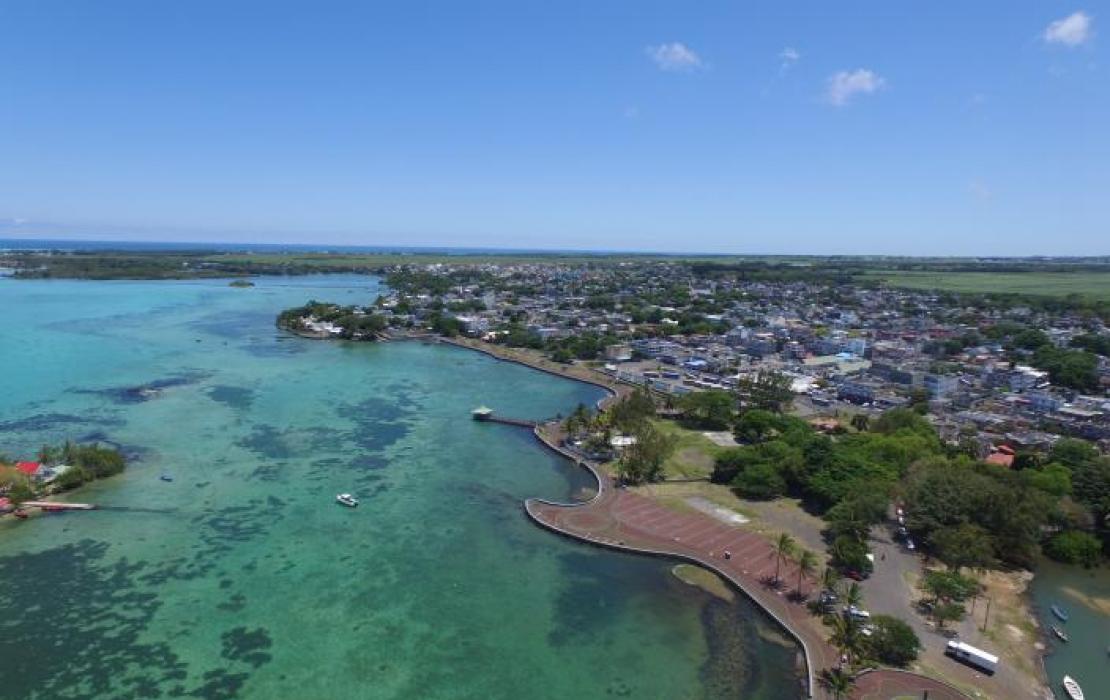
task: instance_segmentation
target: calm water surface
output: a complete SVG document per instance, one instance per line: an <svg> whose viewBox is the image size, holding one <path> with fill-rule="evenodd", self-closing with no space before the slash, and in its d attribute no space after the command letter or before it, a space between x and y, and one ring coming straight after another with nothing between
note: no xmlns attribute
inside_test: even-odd
<svg viewBox="0 0 1110 700"><path fill-rule="evenodd" d="M1050 635L1051 652L1045 659L1045 667L1052 687L1058 698L1066 698L1061 683L1064 675L1070 675L1078 681L1088 699L1110 697L1110 572L1105 568L1090 570L1045 561L1038 566L1031 590L1043 628L1048 631L1052 625L1060 625L1070 637L1070 643L1063 644ZM1053 616L1050 610L1051 604L1058 604L1069 613L1069 621L1063 624Z"/></svg>
<svg viewBox="0 0 1110 700"><path fill-rule="evenodd" d="M69 497L102 505L96 512L0 521L0 698L796 698L795 651L766 619L743 600L729 605L674 580L666 562L600 551L556 537L531 525L521 513L521 498L535 495L565 499L588 483L582 474L542 450L525 431L469 421L469 410L480 403L520 417L543 418L599 398L599 390L457 349L406 343L372 345L318 342L285 336L272 327L277 310L312 299L366 304L378 293L372 277L262 278L254 289L232 289L224 281L182 282L0 281L0 453L30 458L44 441L97 440L118 443L134 460L125 475L88 486ZM357 511L337 507L332 498L340 491L354 491L364 503Z"/></svg>

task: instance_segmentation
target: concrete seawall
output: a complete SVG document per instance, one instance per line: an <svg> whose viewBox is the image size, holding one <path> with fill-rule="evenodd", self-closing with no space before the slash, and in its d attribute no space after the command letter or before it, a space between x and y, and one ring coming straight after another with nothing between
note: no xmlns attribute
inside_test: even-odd
<svg viewBox="0 0 1110 700"><path fill-rule="evenodd" d="M533 435L541 444L589 472L598 486L596 495L585 501L567 504L534 497L524 501L523 510L534 523L552 532L588 544L633 554L664 558L694 564L716 574L759 607L799 645L805 667L803 695L808 698L832 698L816 684L816 671L839 665L840 653L827 642L824 628L817 625L804 605L784 599L778 586L767 586L768 570L778 574L777 567L769 567L767 555L773 549L763 536L728 526L704 514L679 516L654 500L615 488L610 478L599 470L597 465L558 444L560 433L557 420L533 426ZM854 697L917 697L924 692L937 700L968 700L967 696L947 683L910 672L884 668L862 672ZM598 402L598 410L605 410L613 401L631 391L631 387L616 380L610 383L575 373L563 372L483 347L450 339L439 339L442 343L478 352L498 360L511 362L556 376L597 386L609 394ZM686 524L647 530L638 527L635 510L646 504L654 522L685 518ZM731 556L722 546L732 546ZM702 520L691 527L692 518Z"/></svg>
<svg viewBox="0 0 1110 700"><path fill-rule="evenodd" d="M641 546L634 546L622 541L599 537L584 533L571 531L544 517L537 506L542 505L555 508L580 508L599 507L613 487L609 477L603 474L591 463L576 456L548 439L540 425L532 432L543 445L587 470L597 483L597 492L590 500L577 503L562 503L539 498L531 498L524 501L524 511L533 522L554 533L593 545L635 554L673 559L703 567L715 573L757 605L767 614L800 646L805 662L806 697L812 698L815 686L813 661L808 643L791 626L768 607L741 582L710 560L684 553Z"/></svg>

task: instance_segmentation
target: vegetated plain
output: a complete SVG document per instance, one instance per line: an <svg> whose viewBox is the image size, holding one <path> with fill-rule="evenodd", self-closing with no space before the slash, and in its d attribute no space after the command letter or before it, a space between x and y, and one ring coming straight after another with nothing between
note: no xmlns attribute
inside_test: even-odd
<svg viewBox="0 0 1110 700"><path fill-rule="evenodd" d="M1026 272L928 271L877 270L866 273L867 277L879 279L891 286L913 289L929 289L974 294L984 293L1055 297L1065 297L1073 294L1101 301L1110 301L1110 272L1066 272L1032 271Z"/></svg>

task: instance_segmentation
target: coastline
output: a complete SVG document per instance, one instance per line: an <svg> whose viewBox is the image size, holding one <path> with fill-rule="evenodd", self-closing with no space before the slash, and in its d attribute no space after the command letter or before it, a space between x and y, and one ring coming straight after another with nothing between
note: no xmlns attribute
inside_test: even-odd
<svg viewBox="0 0 1110 700"><path fill-rule="evenodd" d="M798 646L804 659L805 697L819 697L816 672L835 663L815 665L812 646L828 647L823 634L815 637L812 626L804 621L801 625L791 624L762 600L760 589L732 574L718 562L669 547L661 548L634 546L620 540L608 539L596 533L571 531L543 516L542 507L583 511L597 505L615 490L611 480L599 467L564 449L559 445L557 420L549 420L538 424L533 430L534 437L547 448L590 472L598 488L591 498L579 502L565 503L539 498L527 498L522 505L527 516L537 525L554 533L585 543L628 553L665 558L699 567L719 577L732 589L749 599L774 620ZM527 349L505 347L470 338L459 337L451 338L408 331L394 332L383 340L414 341L442 344L477 352L497 360L518 364L547 374L593 385L606 391L607 396L598 401L597 410L604 410L614 401L631 392L633 388L583 365L558 363ZM930 689L931 698L968 698L965 693L939 675L926 676L906 670L881 668L864 670L859 676L875 683L915 682ZM1038 645L1029 650L1028 658L1036 659L1042 690L1052 694L1043 660L1051 650ZM1034 607L1028 586L1019 597L1024 607L1018 612L1034 616ZM1042 642L1042 635L1038 635L1033 643Z"/></svg>

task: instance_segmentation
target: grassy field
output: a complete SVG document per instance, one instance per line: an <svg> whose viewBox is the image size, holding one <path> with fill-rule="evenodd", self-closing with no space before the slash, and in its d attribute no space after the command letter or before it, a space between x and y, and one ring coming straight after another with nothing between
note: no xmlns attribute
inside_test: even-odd
<svg viewBox="0 0 1110 700"><path fill-rule="evenodd" d="M1036 296L1062 297L1073 294L1099 300L1110 301L1110 273L1086 272L958 272L875 271L866 273L865 277L880 278L892 286L915 289L931 289L970 293L1009 293Z"/></svg>
<svg viewBox="0 0 1110 700"><path fill-rule="evenodd" d="M656 428L665 434L672 436L676 442L676 449L664 464L665 478L706 478L712 472L716 456L725 449L715 444L700 432L684 428L673 421L657 420L653 422Z"/></svg>

